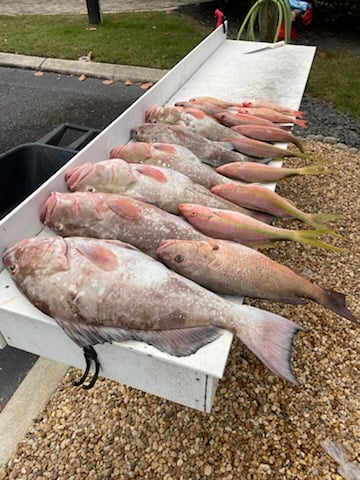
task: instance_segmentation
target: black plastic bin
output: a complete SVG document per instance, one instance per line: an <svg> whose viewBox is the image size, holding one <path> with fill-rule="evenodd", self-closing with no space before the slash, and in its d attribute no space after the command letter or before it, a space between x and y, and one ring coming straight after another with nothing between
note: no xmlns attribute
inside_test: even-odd
<svg viewBox="0 0 360 480"><path fill-rule="evenodd" d="M60 168L66 163L87 143L99 133L99 131L91 128L67 124L62 124L56 128L44 137L35 143L24 144L14 148L0 155L0 219L6 215L49 178ZM53 143L60 143L64 135L69 130L73 130L82 134L80 138L65 147L60 147Z"/></svg>
<svg viewBox="0 0 360 480"><path fill-rule="evenodd" d="M12 149L0 156L0 189L1 193L0 198L0 218L5 216L35 190L39 187L51 176L74 156L76 152L54 146L35 144L25 144Z"/></svg>

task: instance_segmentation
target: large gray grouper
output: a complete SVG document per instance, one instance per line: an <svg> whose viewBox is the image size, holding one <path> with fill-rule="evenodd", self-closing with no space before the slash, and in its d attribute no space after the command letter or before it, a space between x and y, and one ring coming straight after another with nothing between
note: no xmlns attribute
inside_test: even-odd
<svg viewBox="0 0 360 480"><path fill-rule="evenodd" d="M88 367L92 358L97 366L95 378L99 370L99 363L93 345L100 343L133 339L143 341L173 355L184 356L192 353L219 335L219 328L230 330L275 374L297 384L291 369L290 361L293 337L302 327L278 315L256 308L232 303L172 271L158 261L127 244L118 241L75 237L56 237L34 237L17 242L7 248L3 256L4 264L17 286L35 306L58 322L65 332L76 344L84 349Z"/></svg>

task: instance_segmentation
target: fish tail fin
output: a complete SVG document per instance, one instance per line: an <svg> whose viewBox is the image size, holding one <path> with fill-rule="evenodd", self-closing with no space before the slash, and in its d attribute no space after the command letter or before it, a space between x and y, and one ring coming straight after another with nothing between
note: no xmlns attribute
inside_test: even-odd
<svg viewBox="0 0 360 480"><path fill-rule="evenodd" d="M292 143L298 147L300 151L300 152L305 153L305 149L303 144L297 137L293 136L292 141Z"/></svg>
<svg viewBox="0 0 360 480"><path fill-rule="evenodd" d="M307 120L296 118L294 121L295 124L301 127L306 128L307 128Z"/></svg>
<svg viewBox="0 0 360 480"><path fill-rule="evenodd" d="M305 114L306 116L305 112L297 110L293 110L292 112L295 117L296 115L296 118L304 118Z"/></svg>
<svg viewBox="0 0 360 480"><path fill-rule="evenodd" d="M328 222L337 220L341 217L340 215L323 213L318 213L320 214L307 214L307 216L309 223L315 226L315 227L322 226ZM335 235L338 236L338 234Z"/></svg>
<svg viewBox="0 0 360 480"><path fill-rule="evenodd" d="M242 319L237 326L236 320L234 326L236 335L274 374L289 381L295 385L299 385L297 380L292 371L291 364L292 343L297 332L304 329L288 319L264 310L249 306L242 306L243 312L245 312L246 323Z"/></svg>
<svg viewBox="0 0 360 480"><path fill-rule="evenodd" d="M320 240L317 237L324 234L335 234L332 230L319 229L317 230L305 230L291 231L291 236L289 239L313 246L314 247L321 248L327 250L339 252L348 252L348 249L342 247L338 247L327 243Z"/></svg>
<svg viewBox="0 0 360 480"><path fill-rule="evenodd" d="M312 159L312 156L310 154L306 153L299 151L301 152L291 152L291 155L296 157L299 158L310 160Z"/></svg>
<svg viewBox="0 0 360 480"><path fill-rule="evenodd" d="M325 167L321 165L314 164L314 165L305 166L298 169L298 173L302 175L311 174L315 174L313 175L320 174L329 174L334 172L330 169L323 168Z"/></svg>
<svg viewBox="0 0 360 480"><path fill-rule="evenodd" d="M345 301L345 295L339 292L329 289L322 289L323 293L322 297L319 302L325 307L341 316L354 323L360 326L360 322L352 313L347 307Z"/></svg>

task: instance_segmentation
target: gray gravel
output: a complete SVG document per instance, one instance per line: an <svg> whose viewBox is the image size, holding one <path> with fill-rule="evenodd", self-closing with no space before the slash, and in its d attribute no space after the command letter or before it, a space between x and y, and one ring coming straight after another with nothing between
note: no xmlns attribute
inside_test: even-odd
<svg viewBox="0 0 360 480"><path fill-rule="evenodd" d="M330 104L308 96L304 96L300 106L300 110L304 111L308 120L308 127L306 130L298 127L294 127L294 133L312 140L326 141L326 143L341 144L345 145L350 148L360 149L360 125L349 113L341 111L335 108Z"/></svg>

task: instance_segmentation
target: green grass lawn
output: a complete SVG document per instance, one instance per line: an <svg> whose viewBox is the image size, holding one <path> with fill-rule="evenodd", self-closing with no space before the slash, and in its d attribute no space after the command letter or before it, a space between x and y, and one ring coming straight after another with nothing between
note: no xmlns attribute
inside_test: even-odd
<svg viewBox="0 0 360 480"><path fill-rule="evenodd" d="M128 13L106 14L102 25L94 27L89 26L87 15L39 16L0 16L0 51L47 57L70 59L77 59L91 51L93 60L98 62L142 66L165 69L170 69L205 37L211 32L211 28L197 21L168 12ZM317 53L312 66L306 92L313 97L330 102L336 107L350 113L360 121L360 80L359 69L360 57L346 53L329 51Z"/></svg>
<svg viewBox="0 0 360 480"><path fill-rule="evenodd" d="M42 16L0 16L0 51L67 59L76 59L92 51L94 61L109 63L143 66L165 69L170 68L209 33L209 29L198 23L182 17L162 12L105 14L103 24L95 27L88 25L88 17L84 15Z"/></svg>
<svg viewBox="0 0 360 480"><path fill-rule="evenodd" d="M332 104L337 108L352 113L355 118L360 122L360 56L338 51L330 51L317 53L314 60L306 89L306 93L319 99L324 100Z"/></svg>

